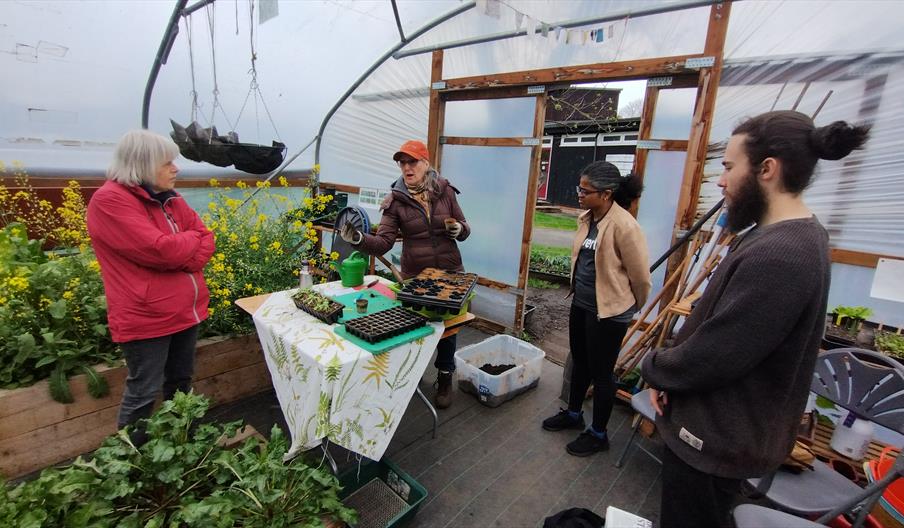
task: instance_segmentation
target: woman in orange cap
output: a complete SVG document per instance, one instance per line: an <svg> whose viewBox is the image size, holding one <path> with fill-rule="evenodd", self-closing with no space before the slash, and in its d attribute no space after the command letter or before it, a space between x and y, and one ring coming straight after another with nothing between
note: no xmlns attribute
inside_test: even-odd
<svg viewBox="0 0 904 528"><path fill-rule="evenodd" d="M390 193L381 205L382 217L376 235L361 233L349 222L341 229L340 236L361 251L374 255L382 255L392 248L400 232L403 238L401 261L401 275L406 279L414 276L429 267L450 271L465 271L457 242L463 241L470 235L470 228L456 199L459 191L431 167L427 147L420 141L412 140L404 143L393 156L401 171L400 178L392 184ZM438 370L437 390L435 401L437 408L447 408L452 402L452 379L455 368L454 357L456 346L455 335L439 341L435 365Z"/></svg>

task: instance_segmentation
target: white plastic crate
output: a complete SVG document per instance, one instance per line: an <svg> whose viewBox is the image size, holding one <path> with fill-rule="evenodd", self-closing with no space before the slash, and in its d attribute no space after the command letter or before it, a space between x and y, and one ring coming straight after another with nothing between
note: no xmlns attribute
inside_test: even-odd
<svg viewBox="0 0 904 528"><path fill-rule="evenodd" d="M509 335L495 335L475 344L459 349L455 354L456 371L460 390L477 395L480 402L491 407L495 407L538 384L545 353L537 347ZM486 364L497 366L513 364L516 366L498 375L492 375L479 369Z"/></svg>

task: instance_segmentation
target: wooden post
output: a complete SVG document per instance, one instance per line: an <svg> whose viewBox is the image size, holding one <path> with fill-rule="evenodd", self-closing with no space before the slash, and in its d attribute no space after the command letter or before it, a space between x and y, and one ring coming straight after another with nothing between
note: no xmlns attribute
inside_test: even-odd
<svg viewBox="0 0 904 528"><path fill-rule="evenodd" d="M533 135L538 141L537 145L533 146L532 150L525 205L524 219L522 235L521 256L519 268L518 288L522 290L521 294L517 296L515 320L515 331L523 330L523 319L524 305L527 295L527 289L533 217L537 196L543 135L545 122L546 108L546 91L536 97L535 118L534 122Z"/></svg>
<svg viewBox="0 0 904 528"><path fill-rule="evenodd" d="M645 93L638 136L639 140L650 139L653 118L658 97L659 88L654 87L647 87ZM643 181L648 153L648 149L636 149L635 152L633 171ZM639 200L635 200L630 207L629 212L636 217L638 213L639 204Z"/></svg>
<svg viewBox="0 0 904 528"><path fill-rule="evenodd" d="M443 64L443 50L437 50L432 53L431 82L431 86L429 102L428 125L428 143L427 145L431 160L435 169L439 170L441 158L439 143L439 139L443 130L444 110L445 104L442 98L440 91L433 88L433 84L442 80Z"/></svg>
<svg viewBox="0 0 904 528"><path fill-rule="evenodd" d="M711 6L708 28L704 49L704 55L714 57L714 65L710 68L701 68L698 84L698 90L688 147L688 151L676 213L676 232L672 234L675 241L678 229L688 229L693 223L698 202L714 109L723 63L724 45L728 27L731 1ZM675 273L687 248L674 253L669 259L666 276Z"/></svg>

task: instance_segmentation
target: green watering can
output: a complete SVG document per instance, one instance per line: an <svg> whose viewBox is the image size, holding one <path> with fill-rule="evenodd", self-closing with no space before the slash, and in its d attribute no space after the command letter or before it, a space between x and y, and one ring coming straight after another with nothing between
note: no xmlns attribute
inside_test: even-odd
<svg viewBox="0 0 904 528"><path fill-rule="evenodd" d="M347 287L352 287L360 285L364 282L363 277L368 264L367 258L358 251L353 251L348 257L341 262L338 271L341 278L341 285Z"/></svg>

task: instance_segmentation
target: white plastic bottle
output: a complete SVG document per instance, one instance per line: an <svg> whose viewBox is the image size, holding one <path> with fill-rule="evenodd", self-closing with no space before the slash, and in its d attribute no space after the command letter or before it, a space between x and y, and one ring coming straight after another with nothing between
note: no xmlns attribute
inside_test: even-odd
<svg viewBox="0 0 904 528"><path fill-rule="evenodd" d="M866 454L873 436L874 426L871 421L862 419L857 417L853 413L849 413L847 417L842 421L838 423L833 434L830 445L833 450L853 460L862 460Z"/></svg>
<svg viewBox="0 0 904 528"><path fill-rule="evenodd" d="M313 278L310 273L309 265L306 263L301 265L299 272L299 284L300 288L307 288L313 285Z"/></svg>

